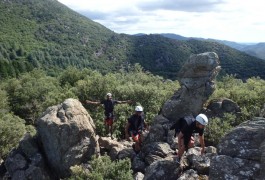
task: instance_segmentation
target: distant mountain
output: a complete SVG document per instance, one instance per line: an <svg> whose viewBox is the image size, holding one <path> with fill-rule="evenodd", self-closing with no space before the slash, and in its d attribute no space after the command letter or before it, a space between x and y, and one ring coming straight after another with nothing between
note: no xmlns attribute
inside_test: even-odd
<svg viewBox="0 0 265 180"><path fill-rule="evenodd" d="M192 37L186 37L175 34L163 34L163 33L159 35L161 35L168 38L179 40L185 40L194 39L206 41L213 41L218 42L220 43L236 49L246 53L252 56L265 60L265 43L239 43L231 41L223 40L212 39L208 39Z"/></svg>
<svg viewBox="0 0 265 180"><path fill-rule="evenodd" d="M258 57L264 60L265 60L265 43L257 43L259 44L245 46L245 47L241 50L253 56Z"/></svg>
<svg viewBox="0 0 265 180"><path fill-rule="evenodd" d="M184 41L185 37L179 36L175 36L180 39L167 38L173 34L166 34L165 37L157 34L145 35L140 34L135 36L115 33L100 24L93 21L73 11L55 0L8 0L0 2L0 79L7 77L18 76L21 72L29 71L34 68L41 68L47 71L51 74L55 73L59 70L68 66L74 66L80 68L88 67L99 71L105 73L129 68L131 64L137 63L141 64L144 68L154 74L161 75L167 78L175 79L179 70L191 54L202 53L208 51L214 51L219 55L223 71L221 73L236 74L238 78L244 79L254 76L259 76L265 79L265 61L259 59L241 52L235 49L214 41L203 41L195 39L188 39Z"/></svg>
<svg viewBox="0 0 265 180"><path fill-rule="evenodd" d="M175 34L169 33L161 33L163 34L159 34L165 37L177 40L186 40L190 39L190 38Z"/></svg>

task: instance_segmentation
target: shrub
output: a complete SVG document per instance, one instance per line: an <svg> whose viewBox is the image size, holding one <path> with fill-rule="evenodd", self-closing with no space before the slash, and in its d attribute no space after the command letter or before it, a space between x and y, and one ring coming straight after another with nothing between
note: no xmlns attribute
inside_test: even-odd
<svg viewBox="0 0 265 180"><path fill-rule="evenodd" d="M205 140L209 143L213 145L217 145L220 141L222 137L223 138L227 132L229 132L232 128L232 124L234 124L236 119L236 116L232 114L226 113L225 114L223 118L212 118L209 122L209 123L205 132Z"/></svg>
<svg viewBox="0 0 265 180"><path fill-rule="evenodd" d="M0 150L0 156L1 154L2 158L5 158L8 153L12 148L17 146L19 141L25 133L26 132L26 128L24 124L25 122L17 116L7 113L3 114L0 114L0 145L1 143Z"/></svg>
<svg viewBox="0 0 265 180"><path fill-rule="evenodd" d="M106 155L98 158L97 159L95 155L90 162L91 168L92 168L91 172L85 171L85 169L81 166L77 166L71 167L72 174L70 178L68 179L80 179L99 180L106 180L104 179L113 180L129 180L134 178L132 176L131 163L129 159L125 159L117 161L111 161L110 157Z"/></svg>

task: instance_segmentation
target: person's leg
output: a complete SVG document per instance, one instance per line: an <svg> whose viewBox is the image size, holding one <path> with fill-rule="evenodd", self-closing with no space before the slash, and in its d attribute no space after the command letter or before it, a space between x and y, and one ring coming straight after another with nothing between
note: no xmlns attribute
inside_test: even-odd
<svg viewBox="0 0 265 180"><path fill-rule="evenodd" d="M184 139L182 138L180 142L177 143L179 143L178 146L178 155L179 159L180 159L185 151Z"/></svg>
<svg viewBox="0 0 265 180"><path fill-rule="evenodd" d="M131 136L132 134L132 138L134 142L134 151L137 153L139 153L141 148L140 143L140 138L139 134L132 133Z"/></svg>
<svg viewBox="0 0 265 180"><path fill-rule="evenodd" d="M138 141L136 141L135 144L135 151L138 152L141 150L140 142Z"/></svg>
<svg viewBox="0 0 265 180"><path fill-rule="evenodd" d="M113 124L112 124L108 127L111 128L109 130L112 138L113 132Z"/></svg>
<svg viewBox="0 0 265 180"><path fill-rule="evenodd" d="M105 119L105 128L107 136L110 136L110 126L109 119Z"/></svg>

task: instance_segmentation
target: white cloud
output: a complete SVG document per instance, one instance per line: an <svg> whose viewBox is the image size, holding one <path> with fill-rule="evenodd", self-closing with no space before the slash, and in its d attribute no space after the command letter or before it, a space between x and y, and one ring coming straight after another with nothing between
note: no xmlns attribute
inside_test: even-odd
<svg viewBox="0 0 265 180"><path fill-rule="evenodd" d="M196 37L211 38L241 42L265 42L265 18L264 20L265 14L263 3L259 0L244 1L240 0L117 0L113 1L105 0L88 1L80 0L58 0L74 10L118 33L134 34L141 33L172 33L190 37Z"/></svg>

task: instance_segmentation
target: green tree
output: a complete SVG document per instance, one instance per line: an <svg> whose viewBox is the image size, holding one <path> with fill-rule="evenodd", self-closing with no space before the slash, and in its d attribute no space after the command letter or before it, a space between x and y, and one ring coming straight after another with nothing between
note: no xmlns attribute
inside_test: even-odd
<svg viewBox="0 0 265 180"><path fill-rule="evenodd" d="M67 98L74 97L70 90L65 88L60 87L59 83L56 78L51 77L47 76L43 71L37 70L25 74L19 77L19 79L12 79L8 80L5 84L5 89L9 95L10 106L12 111L21 118L25 119L27 124L33 124L34 126L35 121L47 107L58 104Z"/></svg>
<svg viewBox="0 0 265 180"><path fill-rule="evenodd" d="M9 106L7 93L4 89L3 91L0 87L0 113L3 112L1 113L6 112L10 111L9 110Z"/></svg>
<svg viewBox="0 0 265 180"><path fill-rule="evenodd" d="M17 146L19 141L25 133L26 132L26 128L24 124L26 122L25 121L17 116L12 115L14 114L6 113L0 113L0 145L1 143L0 150L0 157L5 158L11 149Z"/></svg>

